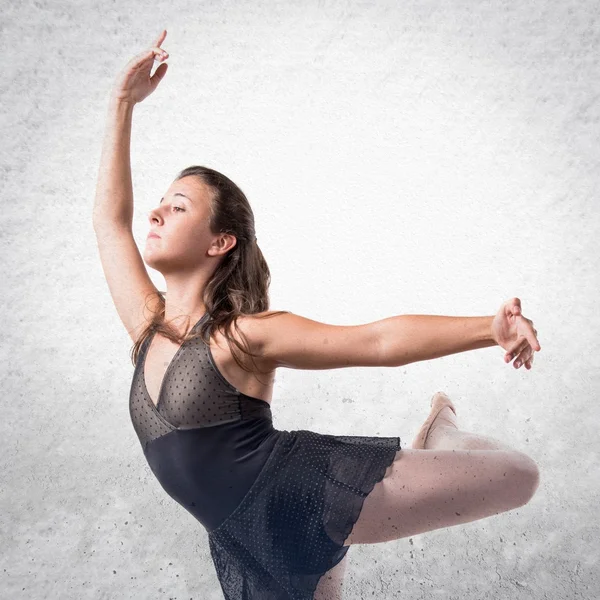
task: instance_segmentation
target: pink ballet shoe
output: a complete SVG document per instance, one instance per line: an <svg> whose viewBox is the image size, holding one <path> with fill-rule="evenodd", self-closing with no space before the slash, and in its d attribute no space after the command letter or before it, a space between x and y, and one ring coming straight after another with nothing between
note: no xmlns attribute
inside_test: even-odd
<svg viewBox="0 0 600 600"><path fill-rule="evenodd" d="M431 408L431 412L414 439L411 447L414 449L425 449L425 442L433 423L442 409L445 407L449 407L454 413L456 416L456 411L454 406L449 397L443 392L436 392L433 396L430 402Z"/></svg>

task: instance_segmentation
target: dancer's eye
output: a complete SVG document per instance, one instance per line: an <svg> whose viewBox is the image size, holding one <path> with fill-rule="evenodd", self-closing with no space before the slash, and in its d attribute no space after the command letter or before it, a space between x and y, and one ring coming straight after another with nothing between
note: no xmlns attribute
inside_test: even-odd
<svg viewBox="0 0 600 600"><path fill-rule="evenodd" d="M182 208L174 206L174 209L180 210L180 211L184 212L186 211Z"/></svg>

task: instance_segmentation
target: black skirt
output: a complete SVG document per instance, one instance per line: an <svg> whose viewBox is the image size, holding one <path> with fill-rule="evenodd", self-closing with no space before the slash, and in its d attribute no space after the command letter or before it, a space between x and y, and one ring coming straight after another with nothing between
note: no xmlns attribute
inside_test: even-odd
<svg viewBox="0 0 600 600"><path fill-rule="evenodd" d="M269 456L254 482L235 510L216 528L208 531L210 552L226 600L312 600L320 577L344 559L349 547L344 544L358 518L365 499L385 474L401 447L399 437L375 437L327 435L305 430L276 430L271 434L277 437Z"/></svg>

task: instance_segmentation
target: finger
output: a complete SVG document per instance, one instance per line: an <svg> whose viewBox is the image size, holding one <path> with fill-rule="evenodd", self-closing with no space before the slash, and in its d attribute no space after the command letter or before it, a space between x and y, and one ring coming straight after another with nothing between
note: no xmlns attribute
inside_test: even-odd
<svg viewBox="0 0 600 600"><path fill-rule="evenodd" d="M154 90L158 84L162 79L166 73L168 67L168 63L164 63L159 65L156 70L154 74L150 79L151 84Z"/></svg>
<svg viewBox="0 0 600 600"><path fill-rule="evenodd" d="M518 348L511 353L510 358L506 362L510 363L513 359L513 366L516 366L515 363L520 362L522 366L524 362L524 358L528 358L527 352L530 345L526 344Z"/></svg>
<svg viewBox="0 0 600 600"><path fill-rule="evenodd" d="M530 346L527 346L521 353L517 355L513 364L514 368L519 368L525 364L531 357L533 353Z"/></svg>
<svg viewBox="0 0 600 600"><path fill-rule="evenodd" d="M530 331L527 336L527 338L532 348L533 349L537 351L541 350L541 347L536 336L537 332L538 331L533 328L533 325L530 326Z"/></svg>
<svg viewBox="0 0 600 600"><path fill-rule="evenodd" d="M156 39L156 40L153 44L153 46L160 46L160 45L164 40L166 36L166 30L162 30L162 31Z"/></svg>
<svg viewBox="0 0 600 600"><path fill-rule="evenodd" d="M513 345L509 347L505 356L505 360L508 362L518 355L529 344L526 338L519 338Z"/></svg>
<svg viewBox="0 0 600 600"><path fill-rule="evenodd" d="M138 55L132 59L128 65L130 69L136 70L147 67L146 66L155 60L160 62L162 59L163 52L165 56L164 59L168 58L168 53L162 49L153 47Z"/></svg>
<svg viewBox="0 0 600 600"><path fill-rule="evenodd" d="M521 308L520 301L518 298L514 298L512 304L511 308L514 315L518 315L522 314L521 312Z"/></svg>
<svg viewBox="0 0 600 600"><path fill-rule="evenodd" d="M143 56L143 60L138 64L134 66L138 67L145 66L150 62L161 62L167 59L169 56L167 52L159 48L150 48Z"/></svg>
<svg viewBox="0 0 600 600"><path fill-rule="evenodd" d="M157 47L154 47L150 50L152 50L155 57L154 59L159 61L168 58L168 52L161 48Z"/></svg>

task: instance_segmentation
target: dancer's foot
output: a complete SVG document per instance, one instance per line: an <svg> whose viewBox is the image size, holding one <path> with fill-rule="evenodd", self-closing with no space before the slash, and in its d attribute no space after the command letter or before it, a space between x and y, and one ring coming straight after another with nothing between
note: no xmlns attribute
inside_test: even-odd
<svg viewBox="0 0 600 600"><path fill-rule="evenodd" d="M455 409L453 404L447 395L442 392L438 392L431 398L431 412L414 439L411 447L414 449L427 449L427 439L429 435L436 427L443 426L450 426L458 429Z"/></svg>

